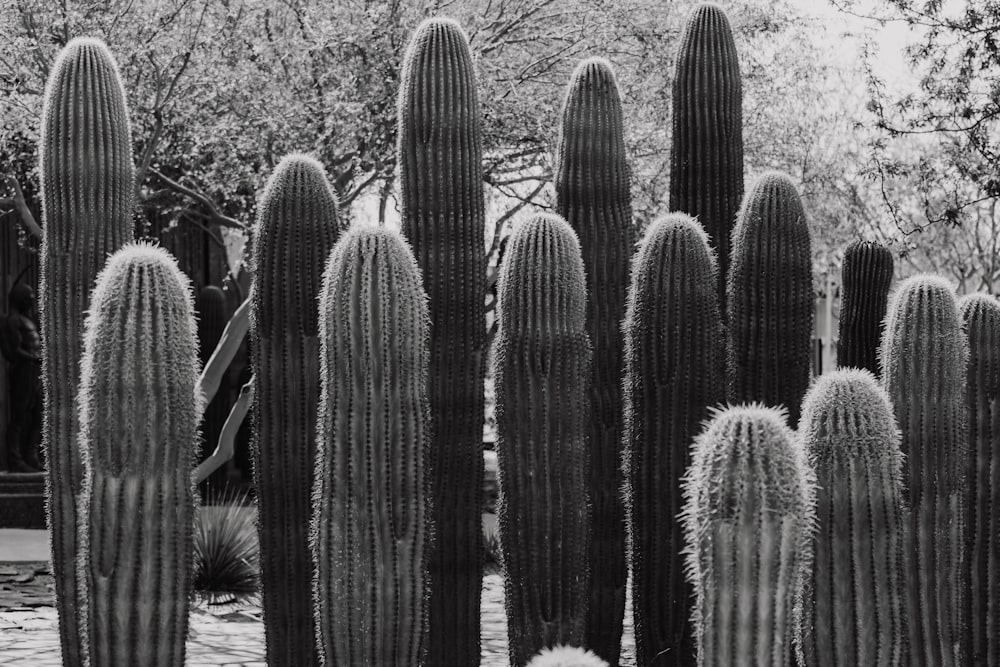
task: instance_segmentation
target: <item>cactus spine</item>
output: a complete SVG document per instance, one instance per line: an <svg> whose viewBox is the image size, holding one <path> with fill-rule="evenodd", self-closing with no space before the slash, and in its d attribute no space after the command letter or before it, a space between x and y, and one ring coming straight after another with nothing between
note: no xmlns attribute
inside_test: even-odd
<svg viewBox="0 0 1000 667"><path fill-rule="evenodd" d="M803 582L811 564L812 529L815 519L815 480L796 435L787 427L783 411L754 404L731 407L717 412L694 443L691 466L684 482L685 508L683 512L689 575L697 594L693 617L700 665L728 665L745 664L783 666L792 665L793 645L798 652Z"/></svg>
<svg viewBox="0 0 1000 667"><path fill-rule="evenodd" d="M801 428L807 451L817 475L817 530L814 542L815 559L810 582L811 595L806 598L806 619L810 629L804 634L806 665L821 667L852 666L907 666L903 543L907 514L903 496L900 440L890 400L870 371L850 368L821 376L804 399Z"/></svg>
<svg viewBox="0 0 1000 667"><path fill-rule="evenodd" d="M404 55L398 112L402 232L412 245L429 299L431 321L429 395L434 426L431 454L434 523L437 537L431 560L430 664L459 667L480 664L480 600L484 553L480 509L483 478L482 445L486 332L485 315L486 275L480 117L474 69L466 35L454 20L428 19L417 28Z"/></svg>
<svg viewBox="0 0 1000 667"><path fill-rule="evenodd" d="M837 365L842 368L851 367L867 369L877 376L879 372L877 356L883 329L889 291L893 276L893 258L889 249L877 243L857 240L846 248L842 269L842 299L840 312L837 351Z"/></svg>
<svg viewBox="0 0 1000 667"><path fill-rule="evenodd" d="M588 419L590 459L588 488L592 511L590 599L585 644L612 665L618 665L624 612L626 576L624 510L621 497L622 397L622 342L620 325L625 309L629 259L633 251L631 198L620 95L611 64L599 57L583 60L573 72L563 107L555 183L558 211L579 236L587 282L587 331L595 350L589 391L593 401Z"/></svg>
<svg viewBox="0 0 1000 667"><path fill-rule="evenodd" d="M964 297L957 303L967 332L970 351L967 376L967 403L969 411L971 462L968 490L969 494L967 547L969 572L968 581L970 594L968 599L969 637L971 644L971 664L995 666L1000 664L1000 552L1000 515L996 510L1000 505L1000 485L996 478L1000 463L1000 305L994 297L983 294L972 294Z"/></svg>
<svg viewBox="0 0 1000 667"><path fill-rule="evenodd" d="M87 592L85 611L81 614L90 665L184 666L189 600L193 579L193 531L195 515L195 491L191 476L197 447L200 410L194 391L199 371L191 284L167 250L139 242L125 246L110 258L97 280L86 325L79 397L80 443L85 472L81 498L79 575Z"/></svg>
<svg viewBox="0 0 1000 667"><path fill-rule="evenodd" d="M258 500L258 533L260 540L261 582L268 664L309 666L318 662L313 632L312 607L309 579L302 575L311 571L308 541L311 492L315 458L316 406L319 400L319 347L317 299L327 256L340 232L336 198L322 165L306 155L287 155L275 169L261 197L252 248L256 271L251 300L252 363L256 380L254 439L254 479Z"/></svg>
<svg viewBox="0 0 1000 667"><path fill-rule="evenodd" d="M326 265L320 299L321 378L311 544L315 572L313 591L317 606L316 628L323 664L350 666L423 665L430 526L428 454L430 416L427 389L429 315L419 271L409 247L397 233L374 227L353 227L335 246Z"/></svg>
<svg viewBox="0 0 1000 667"><path fill-rule="evenodd" d="M911 513L904 550L913 559L908 571L907 611L911 666L931 666L946 667L970 664L963 636L967 623L965 602L966 520L965 512L969 457L966 387L967 340L961 328L953 287L940 277L924 275L907 279L890 299L880 354L882 381L893 403L902 436L902 452L905 457L904 476Z"/></svg>
<svg viewBox="0 0 1000 667"><path fill-rule="evenodd" d="M47 459L47 504L62 653L66 667L79 667L83 660L78 612L85 606L84 593L77 579L77 522L76 501L82 489L83 470L77 443L79 428L77 398L84 320L93 284L108 255L132 239L133 190L134 172L129 121L122 82L112 55L101 41L81 38L69 41L52 67L45 91L40 144L40 167L44 240L41 252L40 312L43 346L43 381L45 388L45 412L43 438Z"/></svg>
<svg viewBox="0 0 1000 667"><path fill-rule="evenodd" d="M672 144L670 156L669 210L682 212L696 217L708 233L720 263L717 285L721 304L725 305L731 233L744 190L741 77L736 49L728 19L723 10L715 4L701 4L687 20L678 53L672 89Z"/></svg>
<svg viewBox="0 0 1000 667"><path fill-rule="evenodd" d="M641 665L691 665L695 659L695 647L689 612L694 592L684 575L682 524L676 519L683 506L680 482L690 463L690 445L709 413L709 408L725 402L725 366L717 349L724 335L716 285L716 261L702 226L684 214L669 214L650 225L634 260L627 313L623 327L625 342L625 407L624 468L637 659Z"/></svg>
<svg viewBox="0 0 1000 667"><path fill-rule="evenodd" d="M728 286L728 398L731 403L758 401L770 406L784 406L793 429L798 422L800 406L810 381L810 358L814 311L814 297L810 235L801 201L795 187L786 175L776 172L762 174L747 194L732 236L732 254Z"/></svg>
<svg viewBox="0 0 1000 667"><path fill-rule="evenodd" d="M521 667L543 648L560 644L582 646L587 618L590 522L585 472L588 404L586 382L590 372L591 350L586 328L586 284L579 242L570 226L560 216L535 215L521 224L511 238L499 279L499 326L495 350L494 372L496 381L498 441L499 521L504 568L510 664Z"/></svg>
<svg viewBox="0 0 1000 667"><path fill-rule="evenodd" d="M609 667L609 663L601 659L591 651L575 647L560 646L544 649L533 658L527 667Z"/></svg>

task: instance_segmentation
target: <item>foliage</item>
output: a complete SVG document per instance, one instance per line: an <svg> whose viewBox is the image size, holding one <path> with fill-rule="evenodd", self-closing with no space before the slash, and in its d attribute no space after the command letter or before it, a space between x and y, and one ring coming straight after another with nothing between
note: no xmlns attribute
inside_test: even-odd
<svg viewBox="0 0 1000 667"><path fill-rule="evenodd" d="M219 505L201 506L196 513L194 540L195 573L193 587L196 597L210 604L245 600L259 591L259 548L255 526L254 509L246 503L245 496L228 493L219 499Z"/></svg>

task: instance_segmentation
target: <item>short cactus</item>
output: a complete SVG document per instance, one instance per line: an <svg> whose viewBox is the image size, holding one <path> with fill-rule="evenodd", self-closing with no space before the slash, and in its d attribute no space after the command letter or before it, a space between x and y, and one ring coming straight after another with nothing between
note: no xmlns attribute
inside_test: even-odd
<svg viewBox="0 0 1000 667"><path fill-rule="evenodd" d="M907 611L911 666L949 667L970 664L965 634L967 626L966 533L966 512L970 458L966 396L967 338L963 332L952 286L943 277L922 275L904 281L890 299L880 354L882 381L892 401L902 436L902 452L905 458L903 479L911 511L905 551L912 561L907 572Z"/></svg>
<svg viewBox="0 0 1000 667"><path fill-rule="evenodd" d="M970 654L970 665L1000 665L1000 525L996 508L1000 507L1000 482L995 478L1000 467L1000 334L1000 305L994 296L983 294L972 294L959 299L958 306L968 337L970 353L967 375L967 402L969 413L971 456L972 465L968 485L969 498L967 536L968 576L968 607Z"/></svg>
<svg viewBox="0 0 1000 667"><path fill-rule="evenodd" d="M483 485L482 444L484 416L486 262L484 244L485 222L480 114L475 71L466 35L455 21L433 17L420 24L412 36L403 59L398 107L398 152L402 232L412 246L429 300L431 322L429 394L434 426L431 453L434 522L437 536L431 562L429 664L461 667L480 664L480 604L484 551L479 504Z"/></svg>
<svg viewBox="0 0 1000 667"><path fill-rule="evenodd" d="M195 391L199 370L191 283L167 251L147 243L128 244L113 255L98 277L86 323L80 390L80 445L85 472L79 512L81 517L79 575L87 594L81 622L84 627L90 666L135 665L158 667L183 667L194 570L192 557L195 514L195 491L191 476L197 450L200 409Z"/></svg>
<svg viewBox="0 0 1000 667"><path fill-rule="evenodd" d="M726 290L725 284L731 253L730 246L731 234L744 190L742 87L738 56L729 21L724 11L718 5L707 3L698 6L688 18L678 51L672 90L672 140L670 161L669 209L696 217L705 229L718 256L720 267L717 286L720 302L725 308Z"/></svg>
<svg viewBox="0 0 1000 667"><path fill-rule="evenodd" d="M742 405L718 411L695 441L691 466L684 482L685 507L683 511L689 576L697 593L693 617L700 666L745 664L791 666L794 645L799 656L803 585L811 564L812 531L815 520L815 480L801 446L781 410L755 405Z"/></svg>
<svg viewBox="0 0 1000 667"><path fill-rule="evenodd" d="M320 394L320 343L317 304L326 259L341 231L336 195L321 164L306 155L288 155L277 165L261 197L252 248L255 275L251 299L251 349L256 388L254 432L254 479L258 501L262 600L268 664L304 667L318 663L313 631L313 618L309 579L305 574L311 572L308 534L315 456L316 408Z"/></svg>
<svg viewBox="0 0 1000 667"><path fill-rule="evenodd" d="M544 649L528 662L527 667L609 667L609 663L601 659L591 651L580 648L567 646L557 646L552 648Z"/></svg>
<svg viewBox="0 0 1000 667"><path fill-rule="evenodd" d="M879 372L877 357L882 334L889 290L893 277L893 257L889 249L877 243L855 240L845 251L842 269L842 292L837 349L837 365L841 368L850 367L867 369L877 376Z"/></svg>
<svg viewBox="0 0 1000 667"><path fill-rule="evenodd" d="M682 525L677 518L683 506L680 482L690 463L690 446L709 414L709 409L725 402L725 365L718 351L724 336L715 277L717 266L706 233L696 221L684 214L669 214L650 225L634 259L627 314L623 326L625 345L624 385L625 403L624 469L637 660L642 665L691 665L695 659L695 647L689 612L694 593L684 573Z"/></svg>
<svg viewBox="0 0 1000 667"><path fill-rule="evenodd" d="M594 346L592 374L588 384L592 402L588 420L590 450L588 482L592 513L590 600L585 644L614 665L618 664L622 632L626 578L624 511L620 491L622 484L620 465L622 441L622 340L619 328L625 309L629 259L633 251L631 197L620 94L611 64L601 58L588 58L574 69L564 102L555 177L556 212L563 216L579 237L587 280L587 332Z"/></svg>
<svg viewBox="0 0 1000 667"><path fill-rule="evenodd" d="M732 256L728 279L728 400L733 404L754 401L786 409L791 427L797 426L801 402L810 382L811 339L815 312L810 233L798 192L788 176L778 172L768 172L761 176L746 195L732 238Z"/></svg>
<svg viewBox="0 0 1000 667"><path fill-rule="evenodd" d="M908 647L903 543L908 514L903 495L900 438L889 398L870 371L850 368L823 375L814 384L804 400L800 427L808 456L817 474L817 530L814 542L814 562L806 601L805 664L812 667L883 666L906 667Z"/></svg>
<svg viewBox="0 0 1000 667"><path fill-rule="evenodd" d="M64 47L51 68L45 91L39 153L44 237L41 252L40 320L43 345L43 376L45 403L43 438L47 459L47 504L62 656L66 667L78 667L84 662L77 613L85 607L85 591L77 580L77 524L76 501L81 492L83 472L77 440L79 432L76 404L85 315L94 283L108 256L133 238L134 173L130 127L123 86L114 58L102 41L78 37Z"/></svg>
<svg viewBox="0 0 1000 667"><path fill-rule="evenodd" d="M411 251L399 234L380 227L357 226L347 231L331 252L324 272L320 302L320 379L315 482L312 499L311 546L314 567L313 592L316 608L316 631L322 664L332 666L425 665L429 551L431 535L429 480L430 413L427 392L429 314L419 270Z"/></svg>
<svg viewBox="0 0 1000 667"><path fill-rule="evenodd" d="M559 644L583 644L588 600L588 563L590 522L586 482L586 427L589 405L585 383L590 371L591 349L585 327L586 289L583 264L576 233L557 215L538 214L523 222L513 234L500 275L499 291L500 321L495 350L499 519L511 665L521 667L542 648Z"/></svg>

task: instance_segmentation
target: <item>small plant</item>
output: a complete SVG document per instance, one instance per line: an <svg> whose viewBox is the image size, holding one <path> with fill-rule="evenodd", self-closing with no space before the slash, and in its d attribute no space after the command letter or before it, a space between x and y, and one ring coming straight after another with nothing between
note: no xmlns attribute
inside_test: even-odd
<svg viewBox="0 0 1000 667"><path fill-rule="evenodd" d="M196 514L194 537L194 549L195 563L194 588L196 598L211 605L242 602L259 592L259 544L256 533L254 508L247 503L247 493L226 494L220 499L220 505L201 506Z"/></svg>
<svg viewBox="0 0 1000 667"><path fill-rule="evenodd" d="M591 651L576 647L564 646L556 646L556 647L544 649L539 653L528 663L527 667L608 667L608 663L600 658Z"/></svg>

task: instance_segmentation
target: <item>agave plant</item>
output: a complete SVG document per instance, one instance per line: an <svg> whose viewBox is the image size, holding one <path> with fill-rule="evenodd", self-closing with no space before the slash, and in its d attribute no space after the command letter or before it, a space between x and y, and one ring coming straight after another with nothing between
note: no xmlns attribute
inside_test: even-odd
<svg viewBox="0 0 1000 667"><path fill-rule="evenodd" d="M196 515L194 538L195 572L194 589L197 600L212 605L231 603L239 604L254 597L259 592L259 546L255 525L255 508L247 500L247 493L224 493L220 505L201 506Z"/></svg>

